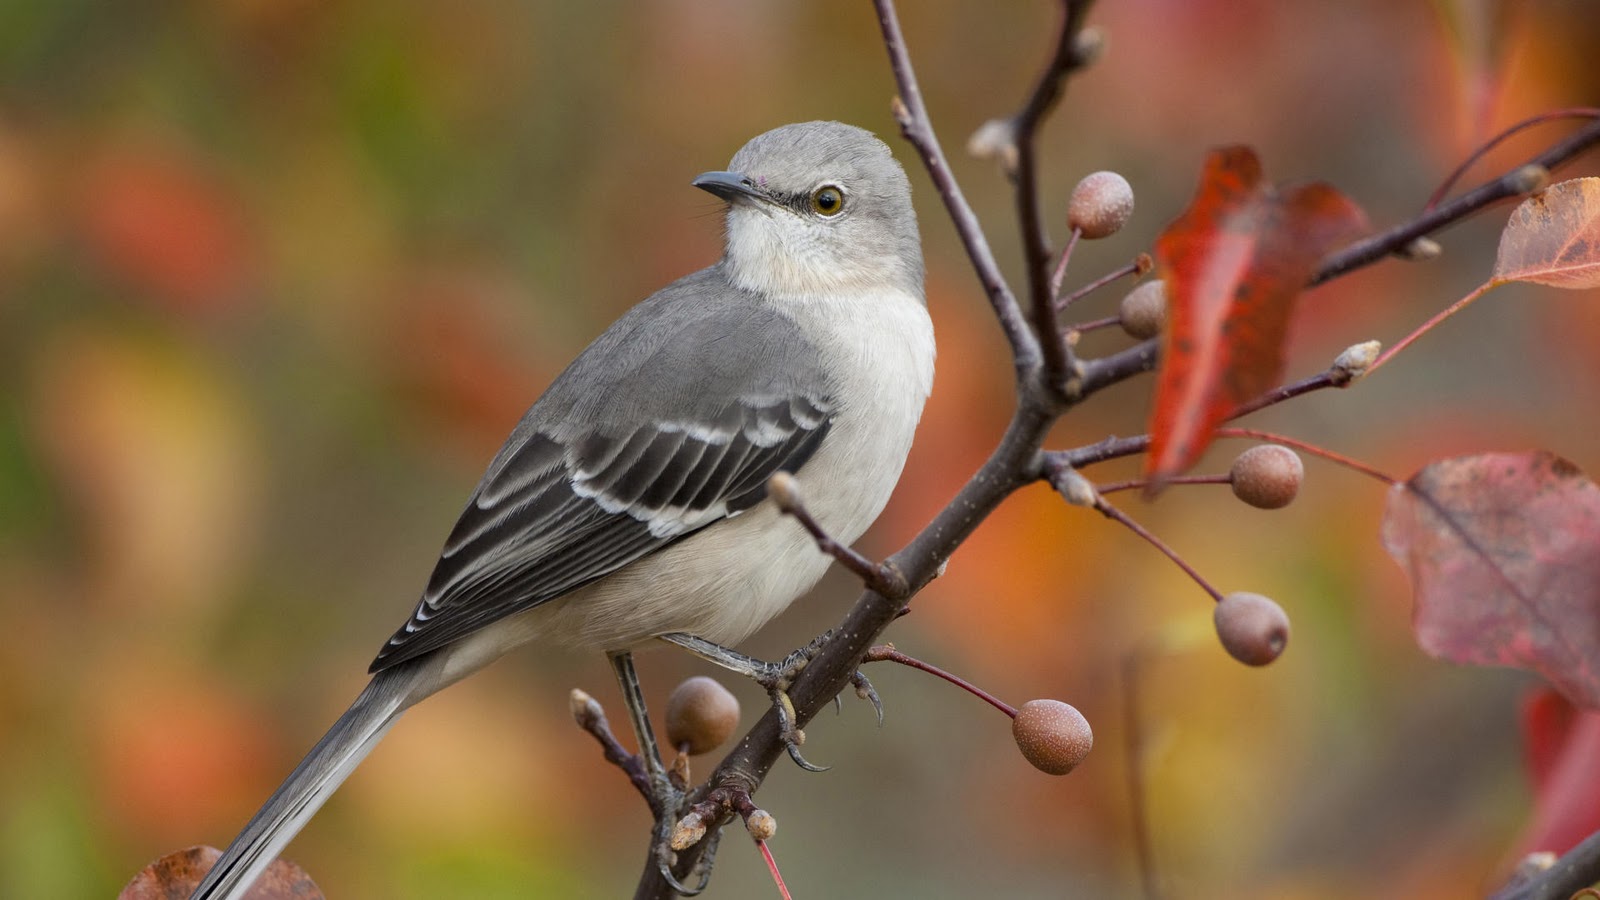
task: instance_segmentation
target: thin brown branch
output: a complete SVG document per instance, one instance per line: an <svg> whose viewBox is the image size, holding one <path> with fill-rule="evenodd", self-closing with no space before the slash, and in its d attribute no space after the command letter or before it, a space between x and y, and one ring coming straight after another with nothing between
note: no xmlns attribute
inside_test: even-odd
<svg viewBox="0 0 1600 900"><path fill-rule="evenodd" d="M1136 521L1102 498L1098 498L1094 508L1105 516L1124 526L1163 554L1217 602L1221 602L1223 595L1169 545Z"/></svg>
<svg viewBox="0 0 1600 900"><path fill-rule="evenodd" d="M1060 390L1074 373L1074 355L1058 329L1054 292L1051 286L1049 239L1041 215L1036 174L1036 135L1039 124L1061 97L1068 75L1090 61L1079 49L1079 37L1092 0L1061 0L1061 13L1053 52L1020 111L1012 118L1012 136L1016 151L1014 196L1020 237L1023 249L1034 328L1041 345L1045 373L1051 388Z"/></svg>
<svg viewBox="0 0 1600 900"><path fill-rule="evenodd" d="M1563 900L1600 881L1600 832L1596 832L1557 859L1555 863L1539 874L1506 886L1491 896L1490 900Z"/></svg>
<svg viewBox="0 0 1600 900"><path fill-rule="evenodd" d="M638 790L648 803L654 804L650 778L641 757L628 752L616 738L599 702L582 690L573 689L569 697L569 707L576 723L579 727L593 736L601 746L605 760L615 765L627 775L631 784Z"/></svg>
<svg viewBox="0 0 1600 900"><path fill-rule="evenodd" d="M1348 246L1324 259L1309 284L1316 285L1341 276L1403 250L1417 237L1427 235L1466 218L1500 201L1524 194L1524 182L1520 175L1524 165L1456 198L1427 211L1410 221ZM1552 171L1600 142L1600 120L1587 125L1545 151L1529 159L1525 165L1537 166Z"/></svg>
<svg viewBox="0 0 1600 900"><path fill-rule="evenodd" d="M1149 254L1141 254L1138 258L1092 281L1060 299L1057 303L1058 310L1063 309L1099 289L1123 277L1147 272L1154 265ZM1059 293L1058 285L1052 293Z"/></svg>
<svg viewBox="0 0 1600 900"><path fill-rule="evenodd" d="M874 562L847 545L833 538L814 517L804 503L798 479L786 472L778 472L768 481L768 489L779 509L796 520L814 539L820 551L830 556L861 579L865 587L889 597L903 598L909 594L905 580L895 569L885 564Z"/></svg>
<svg viewBox="0 0 1600 900"><path fill-rule="evenodd" d="M881 645L870 648L864 656L862 662L890 661L925 672L948 682L983 700L1013 719L1017 716L1017 709L965 679L936 666L897 650L891 645Z"/></svg>
<svg viewBox="0 0 1600 900"><path fill-rule="evenodd" d="M874 0L898 92L895 115L905 137L919 153L954 225L1011 348L1018 371L1030 369L1040 360L1039 343L1028 327L1017 300L1001 272L976 215L966 200L949 166L926 109L892 0Z"/></svg>
<svg viewBox="0 0 1600 900"><path fill-rule="evenodd" d="M1424 208L1424 212L1435 208L1471 167L1492 149L1513 136L1531 127L1560 119L1575 118L1600 119L1600 108L1581 107L1548 111L1525 119L1506 128L1476 149L1451 172L1430 197Z"/></svg>

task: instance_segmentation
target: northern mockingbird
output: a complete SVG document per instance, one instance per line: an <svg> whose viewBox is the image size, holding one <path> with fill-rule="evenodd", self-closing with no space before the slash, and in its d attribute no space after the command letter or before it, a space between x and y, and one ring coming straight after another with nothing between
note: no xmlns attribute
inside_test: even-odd
<svg viewBox="0 0 1600 900"><path fill-rule="evenodd" d="M756 137L735 154L727 171L705 172L692 183L728 202L725 253L719 262L665 287L627 312L577 357L525 414L474 490L409 621L388 640L372 663L370 683L231 844L193 898L238 898L409 707L526 642L606 651L616 667L640 744L659 786L663 783L629 652L662 637L781 689L773 670L730 651L817 582L831 562L766 496L767 480L782 470L803 480L808 511L837 539L853 542L881 512L900 474L934 376L934 339L924 300L922 258L908 180L886 145L865 130L831 121L786 125Z"/></svg>

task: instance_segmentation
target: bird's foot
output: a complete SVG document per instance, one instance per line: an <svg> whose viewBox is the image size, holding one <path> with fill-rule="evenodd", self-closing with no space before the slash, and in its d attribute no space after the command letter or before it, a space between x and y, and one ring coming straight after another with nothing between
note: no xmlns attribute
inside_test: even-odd
<svg viewBox="0 0 1600 900"><path fill-rule="evenodd" d="M774 662L757 659L689 634L677 633L661 635L661 639L686 649L706 660L750 678L766 690L778 720L781 738L790 757L797 765L809 771L826 771L827 767L816 766L805 759L799 748L806 738L798 723L798 716L788 691L795 679L821 651L831 637L831 632L825 632L806 645L792 652L782 660ZM875 690L865 676L858 672L850 679L859 696L872 702L881 725L883 715L881 703Z"/></svg>

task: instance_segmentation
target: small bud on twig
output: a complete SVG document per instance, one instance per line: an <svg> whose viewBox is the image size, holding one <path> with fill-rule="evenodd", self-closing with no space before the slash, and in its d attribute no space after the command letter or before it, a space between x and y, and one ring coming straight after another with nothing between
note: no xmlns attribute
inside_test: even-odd
<svg viewBox="0 0 1600 900"><path fill-rule="evenodd" d="M1506 176L1508 185L1519 193L1530 194L1544 190L1549 185L1550 175L1549 169L1536 164L1528 164L1523 166Z"/></svg>
<svg viewBox="0 0 1600 900"><path fill-rule="evenodd" d="M1082 68L1092 65L1104 55L1107 42L1104 32L1099 28L1091 26L1082 29L1073 37L1072 55L1074 67Z"/></svg>
<svg viewBox="0 0 1600 900"><path fill-rule="evenodd" d="M766 811L758 808L751 811L745 818L745 823L747 830L753 839L760 841L770 840L776 833L777 825L776 818Z"/></svg>
<svg viewBox="0 0 1600 900"><path fill-rule="evenodd" d="M767 485L768 492L780 510L787 514L792 514L802 506L800 487L797 479L790 473L783 471L778 471L769 478Z"/></svg>
<svg viewBox="0 0 1600 900"><path fill-rule="evenodd" d="M1397 251L1397 255L1405 259L1413 261L1426 261L1434 259L1441 255L1442 247L1438 242L1427 236L1417 236Z"/></svg>
<svg viewBox="0 0 1600 900"><path fill-rule="evenodd" d="M673 850L678 851L684 850L698 843L706 834L707 828L704 820L698 811L691 811L676 823L670 836L669 845Z"/></svg>
<svg viewBox="0 0 1600 900"><path fill-rule="evenodd" d="M569 710L575 721L581 727L587 728L599 711L599 704L593 697L581 689L573 688L569 695Z"/></svg>
<svg viewBox="0 0 1600 900"><path fill-rule="evenodd" d="M976 159L997 161L1007 175L1015 172L1019 158L1015 137L1015 123L1008 119L990 119L984 123L970 136L966 148L968 153Z"/></svg>
<svg viewBox="0 0 1600 900"><path fill-rule="evenodd" d="M1097 504L1099 495L1092 482L1073 469L1058 473L1052 480L1054 487L1065 500L1075 506L1091 508Z"/></svg>
<svg viewBox="0 0 1600 900"><path fill-rule="evenodd" d="M1334 378L1334 384L1342 387L1364 376L1379 356L1383 345L1378 341L1372 340L1353 345L1341 352L1330 367L1330 371Z"/></svg>

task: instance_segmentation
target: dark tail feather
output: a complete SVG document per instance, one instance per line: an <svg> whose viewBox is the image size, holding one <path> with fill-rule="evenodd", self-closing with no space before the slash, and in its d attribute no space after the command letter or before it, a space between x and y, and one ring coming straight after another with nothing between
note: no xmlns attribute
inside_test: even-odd
<svg viewBox="0 0 1600 900"><path fill-rule="evenodd" d="M394 724L402 712L419 698L412 695L424 673L425 660L418 660L379 672L353 703L280 786L233 841L192 896L190 900L238 900L250 886Z"/></svg>

